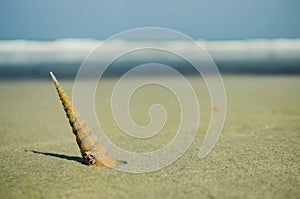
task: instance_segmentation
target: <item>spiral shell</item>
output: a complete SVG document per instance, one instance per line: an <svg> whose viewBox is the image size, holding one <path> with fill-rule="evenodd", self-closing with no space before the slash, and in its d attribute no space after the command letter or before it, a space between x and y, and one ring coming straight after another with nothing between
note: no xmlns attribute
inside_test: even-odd
<svg viewBox="0 0 300 199"><path fill-rule="evenodd" d="M82 155L87 165L93 165L100 166L113 167L116 165L116 161L112 158L106 154L106 150L99 142L97 137L92 130L87 124L80 116L80 115L76 110L71 101L51 71L50 74L53 81L64 109L68 118L74 134L76 137L76 141L80 149Z"/></svg>

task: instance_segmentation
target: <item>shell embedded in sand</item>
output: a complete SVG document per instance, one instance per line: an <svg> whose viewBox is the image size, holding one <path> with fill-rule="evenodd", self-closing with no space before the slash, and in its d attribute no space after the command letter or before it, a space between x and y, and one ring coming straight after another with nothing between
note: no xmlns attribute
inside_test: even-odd
<svg viewBox="0 0 300 199"><path fill-rule="evenodd" d="M76 136L76 140L81 152L82 156L85 160L85 164L91 165L113 167L116 165L116 161L106 154L106 150L99 142L97 137L92 130L87 124L80 116L80 115L76 110L71 101L51 71L50 74L53 81L64 109L68 118L74 134Z"/></svg>

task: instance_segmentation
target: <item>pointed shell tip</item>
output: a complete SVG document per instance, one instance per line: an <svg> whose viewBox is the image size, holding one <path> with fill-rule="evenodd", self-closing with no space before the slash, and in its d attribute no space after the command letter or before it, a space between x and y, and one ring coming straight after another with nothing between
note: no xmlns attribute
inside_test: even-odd
<svg viewBox="0 0 300 199"><path fill-rule="evenodd" d="M52 72L51 70L50 73L51 77L54 82L57 81L53 73Z"/></svg>

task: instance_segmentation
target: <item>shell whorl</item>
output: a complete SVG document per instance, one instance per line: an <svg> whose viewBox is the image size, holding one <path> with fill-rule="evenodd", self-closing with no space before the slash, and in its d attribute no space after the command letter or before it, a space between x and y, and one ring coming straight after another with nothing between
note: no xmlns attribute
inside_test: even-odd
<svg viewBox="0 0 300 199"><path fill-rule="evenodd" d="M114 167L116 163L115 160L110 157L106 154L106 150L98 141L97 136L93 133L91 129L86 123L80 116L80 115L76 110L72 103L72 102L65 92L60 84L52 72L50 72L53 81L64 109L68 118L74 134L76 137L76 141L79 147L86 164L90 164L98 166Z"/></svg>

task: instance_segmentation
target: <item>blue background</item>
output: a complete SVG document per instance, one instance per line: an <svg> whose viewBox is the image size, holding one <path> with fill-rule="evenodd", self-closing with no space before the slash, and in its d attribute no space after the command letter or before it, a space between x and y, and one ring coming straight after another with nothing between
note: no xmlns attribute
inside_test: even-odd
<svg viewBox="0 0 300 199"><path fill-rule="evenodd" d="M0 39L40 39L45 40L63 38L84 38L105 39L118 32L133 28L149 26L156 26L174 29L182 32L195 39L233 39L256 38L300 38L300 1L294 0L220 0L188 1L169 0L161 1L156 0L152 1L131 0L127 1L116 1L68 0L64 1L60 0L42 1L44 0L0 0Z"/></svg>

